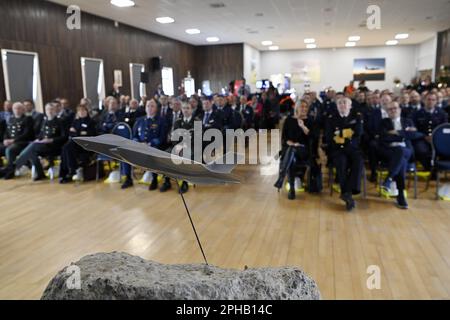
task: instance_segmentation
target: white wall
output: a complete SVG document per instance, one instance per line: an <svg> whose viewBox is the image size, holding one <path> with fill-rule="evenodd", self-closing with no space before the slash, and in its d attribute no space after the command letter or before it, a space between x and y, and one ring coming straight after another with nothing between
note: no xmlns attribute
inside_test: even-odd
<svg viewBox="0 0 450 320"><path fill-rule="evenodd" d="M291 66L293 61L298 61L315 59L320 60L321 74L320 83L311 83L311 90L320 91L327 87L333 87L340 92L353 78L353 62L355 58L386 58L386 81L370 81L366 83L369 89L394 89L394 79L399 78L402 82L407 83L415 76L416 70L416 46L404 45L406 46L384 47L377 47L347 48L289 51L261 52L261 77L269 79L272 74L291 73ZM300 83L293 83L292 86L298 91L304 91L304 84Z"/></svg>
<svg viewBox="0 0 450 320"><path fill-rule="evenodd" d="M261 55L260 51L251 46L247 44L244 44L244 76L247 80L247 84L251 86L252 92L256 90L256 81L261 79Z"/></svg>
<svg viewBox="0 0 450 320"><path fill-rule="evenodd" d="M435 71L436 63L437 55L436 57L437 49L437 36L434 37L416 46L416 72L426 70L433 69L433 79L435 76Z"/></svg>

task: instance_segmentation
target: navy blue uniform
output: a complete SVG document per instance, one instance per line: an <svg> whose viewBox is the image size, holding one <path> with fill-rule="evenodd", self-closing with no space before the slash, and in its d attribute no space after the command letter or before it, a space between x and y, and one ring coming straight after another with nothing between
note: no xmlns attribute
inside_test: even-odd
<svg viewBox="0 0 450 320"><path fill-rule="evenodd" d="M65 122L58 118L50 120L46 118L43 123L39 134L36 140L41 141L45 139L53 139L51 143L44 144L37 142L30 144L20 155L16 162L16 167L19 168L24 165L30 160L35 167L38 178L42 178L45 176L38 156L56 156L61 154L62 147L67 140L67 128Z"/></svg>
<svg viewBox="0 0 450 320"><path fill-rule="evenodd" d="M62 150L61 158L60 173L60 177L64 178L74 176L79 166L79 162L86 163L89 159L91 153L87 151L74 142L72 138L79 137L88 137L96 135L96 123L89 117L83 118L75 119L72 123L71 127L69 131L69 135L70 139L64 146Z"/></svg>
<svg viewBox="0 0 450 320"><path fill-rule="evenodd" d="M153 118L150 118L146 116L138 119L133 129L133 140L140 143L144 143L151 147L159 149L162 145L166 138L166 123L161 117L157 116ZM131 165L123 163L122 166L123 173L129 178L131 177Z"/></svg>
<svg viewBox="0 0 450 320"><path fill-rule="evenodd" d="M342 194L359 194L361 187L361 179L363 162L362 153L360 147L361 138L363 133L363 120L361 114L351 113L348 117L334 116L329 116L325 132L325 140L329 148L329 155L333 164L336 168L339 182Z"/></svg>
<svg viewBox="0 0 450 320"><path fill-rule="evenodd" d="M98 133L101 134L110 134L114 128L118 123L124 122L124 113L120 111L118 111L114 113L110 113L106 111L101 116L98 125Z"/></svg>
<svg viewBox="0 0 450 320"><path fill-rule="evenodd" d="M431 113L423 109L419 110L414 114L413 119L415 126L419 132L423 134L424 138L414 141L414 146L415 154L417 159L423 166L427 171L431 170L432 148L431 144L425 140L425 137L431 137L434 129L440 125L448 122L448 116L445 112L437 108Z"/></svg>
<svg viewBox="0 0 450 320"><path fill-rule="evenodd" d="M0 145L0 156L6 156L8 163L12 165L15 161L18 155L26 148L29 143L34 137L33 126L33 122L32 118L24 115L21 118L11 117L7 123L3 121L3 134L1 138L2 143ZM14 140L13 144L7 147L3 145L3 140Z"/></svg>

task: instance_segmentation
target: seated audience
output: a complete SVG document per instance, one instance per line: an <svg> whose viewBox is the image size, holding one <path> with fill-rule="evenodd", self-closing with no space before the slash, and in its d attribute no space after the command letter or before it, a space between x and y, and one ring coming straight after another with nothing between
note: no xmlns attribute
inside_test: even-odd
<svg viewBox="0 0 450 320"><path fill-rule="evenodd" d="M13 179L15 170L27 164L29 160L35 168L36 175L32 180L37 181L45 179L45 175L39 157L56 156L61 153L61 149L67 139L66 130L65 125L61 119L57 118L57 107L54 103L49 103L45 106L46 116L36 140L29 145L20 155L16 160L15 164L11 163L9 164L7 172L5 174L5 179Z"/></svg>
<svg viewBox="0 0 450 320"><path fill-rule="evenodd" d="M36 136L38 134L44 120L44 114L41 113L36 111L35 108L34 102L30 100L26 100L22 103L24 104L27 116L31 117L33 119L33 123L34 133Z"/></svg>
<svg viewBox="0 0 450 320"><path fill-rule="evenodd" d="M351 100L347 98L341 98L337 101L338 113L337 117L330 115L325 132L325 136L326 142L330 149L329 154L332 162L336 168L338 180L341 190L341 198L346 204L347 211L351 211L357 206L352 196L360 193L361 185L361 178L363 162L362 153L360 147L360 143L363 132L363 122L362 115L351 112Z"/></svg>
<svg viewBox="0 0 450 320"><path fill-rule="evenodd" d="M11 101L5 100L3 106L3 110L4 111L0 112L0 120L5 120L3 121L8 122L9 118L13 115L12 110L13 105Z"/></svg>
<svg viewBox="0 0 450 320"><path fill-rule="evenodd" d="M295 182L298 168L295 166L307 162L309 158L309 150L310 140L309 142L310 129L312 125L311 121L308 117L308 103L305 101L300 101L296 103L294 115L287 118L283 128L282 139L283 146L279 177L275 185L276 189L281 189L287 175L288 177L290 188L288 198L293 201L296 197ZM305 172L301 172L299 175L303 181Z"/></svg>
<svg viewBox="0 0 450 320"><path fill-rule="evenodd" d="M91 153L86 150L73 141L73 138L80 137L96 136L96 123L90 118L89 111L86 105L78 105L77 110L76 117L69 129L69 141L64 145L62 149L60 169L60 183L64 184L72 182L72 178L81 164L88 164Z"/></svg>
<svg viewBox="0 0 450 320"><path fill-rule="evenodd" d="M448 123L448 115L443 110L436 108L438 100L436 93L429 93L426 98L424 107L413 114L413 119L415 126L419 132L423 134L423 138L414 141L414 149L417 160L421 163L425 170L429 171L431 170L432 148L431 144L432 142L432 135L435 128L444 123Z"/></svg>
<svg viewBox="0 0 450 320"><path fill-rule="evenodd" d="M142 117L137 120L133 130L133 140L137 142L142 143L154 148L160 148L166 136L166 124L162 118L158 114L158 102L154 99L152 99L147 102L146 111L146 116ZM129 164L125 163L121 164L122 170L126 177L126 180L122 186L122 189L126 189L133 186L132 169ZM150 188L151 191L156 190L158 186L157 174L153 173L153 179Z"/></svg>
<svg viewBox="0 0 450 320"><path fill-rule="evenodd" d="M16 171L11 169L13 168L17 158L22 151L26 148L29 143L34 137L33 126L33 122L32 118L27 116L25 112L25 107L21 102L13 104L13 114L7 123L3 120L0 121L3 123L3 135L1 138L2 143L0 145L0 156L6 156L7 162L7 167L0 172L0 177L8 179L11 179L15 172Z"/></svg>

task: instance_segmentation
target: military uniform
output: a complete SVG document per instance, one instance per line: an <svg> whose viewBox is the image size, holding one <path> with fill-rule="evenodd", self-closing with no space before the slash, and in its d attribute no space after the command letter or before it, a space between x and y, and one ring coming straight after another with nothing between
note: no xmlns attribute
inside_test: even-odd
<svg viewBox="0 0 450 320"><path fill-rule="evenodd" d="M14 143L8 147L4 146L2 142L0 145L0 156L6 156L8 163L12 165L15 161L17 157L27 146L34 136L33 129L33 119L24 115L21 118L11 117L4 129L4 135L2 136L2 140L14 140Z"/></svg>
<svg viewBox="0 0 450 320"><path fill-rule="evenodd" d="M418 132L422 133L424 137L413 142L416 158L420 162L426 170L431 170L432 147L430 143L425 140L427 136L431 137L434 129L440 125L448 122L448 115L443 111L437 108L433 112L429 112L424 109L419 110L414 114L413 119L416 129L417 127Z"/></svg>
<svg viewBox="0 0 450 320"><path fill-rule="evenodd" d="M87 162L91 153L87 151L76 143L74 142L72 138L79 137L88 137L96 135L96 123L89 117L75 119L70 127L75 131L69 131L70 140L63 146L61 157L60 176L63 182L68 182L75 173L79 166L79 161L83 162Z"/></svg>
<svg viewBox="0 0 450 320"><path fill-rule="evenodd" d="M146 116L138 119L133 129L133 140L140 143L144 143L151 147L159 149L165 139L166 135L166 123L162 118L158 116L151 118ZM131 178L131 165L124 163L121 164L123 174L125 174L129 180Z"/></svg>
<svg viewBox="0 0 450 320"><path fill-rule="evenodd" d="M55 118L51 120L46 118L43 123L37 140L41 141L45 139L50 139L54 140L50 143L45 144L37 142L30 144L21 154L17 160L15 167L19 168L24 165L30 160L35 167L38 180L45 177L43 169L38 156L57 156L61 154L62 147L67 139L66 125L61 119Z"/></svg>
<svg viewBox="0 0 450 320"><path fill-rule="evenodd" d="M329 147L329 155L333 164L336 167L338 180L340 185L342 194L344 195L359 194L361 187L361 179L363 160L360 144L363 131L363 120L361 114L351 112L348 117L343 117L338 114L337 116L329 116L325 132L325 136L326 142Z"/></svg>
<svg viewBox="0 0 450 320"><path fill-rule="evenodd" d="M124 122L124 113L120 111L114 112L116 113L112 113L105 111L100 118L98 125L98 133L101 134L110 134L114 128L118 123Z"/></svg>
<svg viewBox="0 0 450 320"><path fill-rule="evenodd" d="M125 110L125 112L123 114L123 121L129 125L131 129L132 128L133 128L137 120L138 119L144 116L145 116L145 111L144 111L140 108L139 108L135 110L128 109L130 110Z"/></svg>

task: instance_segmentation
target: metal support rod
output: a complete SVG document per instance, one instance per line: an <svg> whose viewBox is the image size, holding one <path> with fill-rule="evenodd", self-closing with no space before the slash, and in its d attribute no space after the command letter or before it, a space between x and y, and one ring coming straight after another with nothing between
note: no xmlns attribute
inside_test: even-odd
<svg viewBox="0 0 450 320"><path fill-rule="evenodd" d="M180 194L187 213L189 219L198 243L200 249L204 259L206 265L209 265L205 254L200 240L194 224L188 207L185 200L183 193L181 192L181 188L177 179L176 181L178 188L179 194Z"/></svg>

